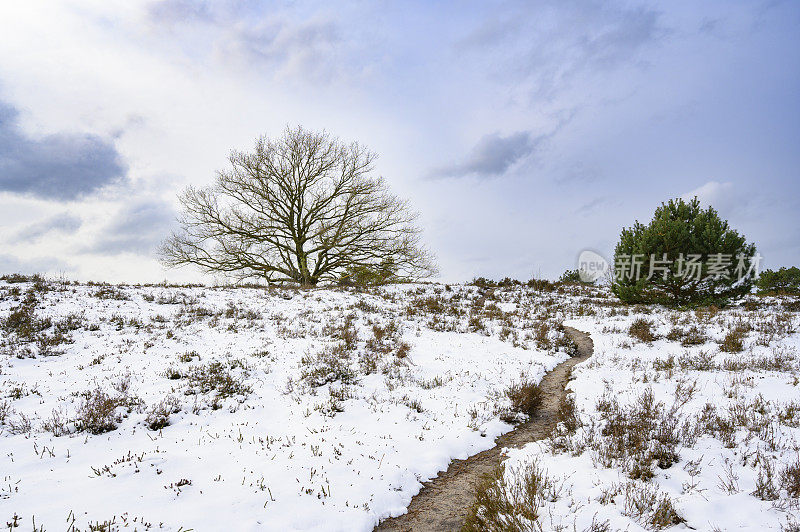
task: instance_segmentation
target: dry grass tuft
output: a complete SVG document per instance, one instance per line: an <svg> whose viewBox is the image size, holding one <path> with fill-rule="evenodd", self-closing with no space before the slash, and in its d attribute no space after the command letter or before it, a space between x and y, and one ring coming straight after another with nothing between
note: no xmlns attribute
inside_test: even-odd
<svg viewBox="0 0 800 532"><path fill-rule="evenodd" d="M543 399L541 388L528 377L522 376L519 381L511 384L505 393L511 403L511 415L505 416L504 421L516 420L520 414L530 417L535 415Z"/></svg>
<svg viewBox="0 0 800 532"><path fill-rule="evenodd" d="M800 498L800 459L798 459L793 463L788 465L781 471L781 485L786 489L789 496L795 498Z"/></svg>
<svg viewBox="0 0 800 532"><path fill-rule="evenodd" d="M741 329L736 328L728 332L720 344L720 350L731 353L737 353L743 351L744 348L743 341L745 334Z"/></svg>
<svg viewBox="0 0 800 532"><path fill-rule="evenodd" d="M651 342L656 338L652 331L653 326L652 322L643 318L637 318L631 325L629 329L629 335L634 338L647 343Z"/></svg>
<svg viewBox="0 0 800 532"><path fill-rule="evenodd" d="M180 412L180 402L173 396L169 395L161 401L152 406L145 420L145 424L152 430L159 430L169 425L169 415Z"/></svg>
<svg viewBox="0 0 800 532"><path fill-rule="evenodd" d="M132 401L127 396L113 397L99 388L83 393L84 400L78 409L75 420L75 424L78 431L84 431L93 434L100 434L115 430L122 420L123 414L118 410L126 407L129 411Z"/></svg>
<svg viewBox="0 0 800 532"><path fill-rule="evenodd" d="M185 376L189 384L189 392L194 394L216 392L216 398L224 398L239 395L246 395L251 391L250 387L244 384L244 378L233 373L230 368L218 361L214 361L206 365L200 365L192 367L186 372Z"/></svg>
<svg viewBox="0 0 800 532"><path fill-rule="evenodd" d="M557 423L562 425L569 434L574 433L581 424L579 416L577 412L574 394L566 393L559 402L557 413Z"/></svg>
<svg viewBox="0 0 800 532"><path fill-rule="evenodd" d="M498 532L532 532L542 530L539 522L540 510L546 502L553 502L559 498L559 487L539 468L537 463L533 462L518 470L511 472L517 481L510 481L505 478L503 465L499 466L494 472L486 476L476 488L476 497L461 532L483 532L488 530Z"/></svg>

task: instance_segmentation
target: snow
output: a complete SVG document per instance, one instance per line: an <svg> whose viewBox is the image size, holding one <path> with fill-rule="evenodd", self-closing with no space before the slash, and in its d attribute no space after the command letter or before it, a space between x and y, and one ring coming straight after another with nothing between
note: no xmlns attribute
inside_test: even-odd
<svg viewBox="0 0 800 532"><path fill-rule="evenodd" d="M798 380L799 319L796 301L756 297L754 305L705 314L643 307L624 307L602 290L568 288L542 294L520 286L496 289L428 284L391 286L362 293L351 289L294 290L222 287L106 286L52 283L35 297L35 316L53 320L37 342L0 329L0 516L5 522L56 530L70 524L82 530L91 523L112 523L112 528L183 530L370 530L382 518L402 514L421 485L455 460L491 447L496 436L514 428L500 419L509 405L502 391L524 374L536 381L570 355L558 348L560 321L592 335L594 356L575 367L570 385L582 424L573 435L560 428L555 437L506 452L505 477L515 483L527 464L534 462L560 487L540 510L537 528L552 530L642 530L655 528L646 515L633 513L626 497L640 489L669 497L682 521L674 528L702 530L780 530L797 521L798 503L781 483L780 470L798 460L800 416ZM718 415L740 414L744 419L727 440L722 433L704 429L677 446L678 461L667 468L654 467L652 480L632 479L620 463L604 464L593 444L602 441L603 416L597 402L614 397L623 408L649 390L667 409L676 403L680 423L696 424L710 404ZM119 402L117 428L95 434L80 424L82 406L98 389ZM0 320L21 307L32 283L0 284ZM775 496L764 500L753 494L765 462L774 468ZM165 427L152 431L147 422L155 405L167 400L177 403ZM650 320L657 338L649 344L632 337L627 330L636 318ZM743 353L726 353L719 346L727 334L743 324ZM41 339L54 336L69 315L74 315L68 342L48 347ZM705 336L694 345L682 345L672 332L694 326ZM213 370L221 372L208 387L197 376Z"/></svg>
<svg viewBox="0 0 800 532"><path fill-rule="evenodd" d="M494 438L513 427L498 418L506 403L502 391L523 373L536 380L568 356L564 352L539 350L523 337L501 334L499 322L488 321L487 331L469 332L465 318L423 312L412 315L405 310L416 298L437 297L445 301L454 294L437 285L391 287L371 294L333 290L273 290L236 288L114 287L101 299L103 286L53 285L38 297L35 314L57 322L72 314L79 315L81 327L68 333L73 342L59 345L49 354L5 331L0 358L0 402L13 409L0 428L0 514L5 521L56 529L69 522L80 529L97 522L148 528L210 530L370 530L381 518L402 514L424 481L436 476L453 458L464 458L492 446ZM359 339L346 362L357 376L349 385L336 380L314 387L302 375L316 355L340 343L336 338L350 315ZM80 430L76 418L87 395L96 389L129 402L116 409L122 418L115 430L96 434ZM186 374L216 361L251 391L218 398L215 391L200 391L187 382ZM373 335L372 325L398 324L397 338L385 342L393 350L404 341L411 347L405 358L392 352L377 354L377 368L370 372L359 361ZM181 405L161 430L149 430L146 421L149 410L170 395ZM19 306L31 284L1 285L0 318ZM46 427L55 409L65 421L60 437ZM474 289L458 288L467 305ZM18 428L29 419L31 431Z"/></svg>
<svg viewBox="0 0 800 532"><path fill-rule="evenodd" d="M674 528L700 530L790 530L800 520L798 496L789 494L778 472L799 460L800 419L781 415L789 404L800 404L798 382L799 314L785 312L779 301L766 299L764 309L746 311L742 307L723 311L710 319L695 316L690 312L660 310L627 315L601 310L594 316L568 320L564 323L590 333L594 343L594 356L576 367L570 385L583 426L568 440L585 443L588 432L605 424L597 403L603 396L616 398L620 405L630 405L648 388L667 408L677 403L680 422L695 422L708 403L720 414L738 411L749 418L752 428L739 426L730 445L708 431L691 444L679 444L679 461L666 469L654 468L655 477L650 481L632 480L619 466L605 467L591 443L586 448L569 452L547 440L506 452L505 475L512 482L518 482L523 465L534 463L561 486L561 496L542 509L541 530L584 530L604 522L612 530L639 530L656 528L645 519L627 510L620 486L653 489L670 497L679 516L685 521ZM690 347L664 338L676 324L697 322L709 340ZM745 335L743 353L724 353L717 344L731 328L746 322L755 329ZM761 463L759 457L773 465L775 492L773 500L764 500L755 494ZM659 338L649 344L631 338L627 329L636 318L650 319ZM724 370L725 362L769 359L779 354L790 362L782 369L738 366L735 370ZM680 367L681 357L700 357L715 361L717 367L701 370ZM681 405L677 388L695 387L690 399ZM772 334L770 327L776 323L787 326L783 333ZM666 363L671 355L678 362L675 368ZM604 493L618 493L609 501L604 499ZM733 481L729 490L724 483Z"/></svg>

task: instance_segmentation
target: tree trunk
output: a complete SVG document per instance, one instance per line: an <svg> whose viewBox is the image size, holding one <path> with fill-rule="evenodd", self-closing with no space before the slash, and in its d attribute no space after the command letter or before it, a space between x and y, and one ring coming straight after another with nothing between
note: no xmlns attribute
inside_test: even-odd
<svg viewBox="0 0 800 532"><path fill-rule="evenodd" d="M297 247L297 259L300 276L300 284L304 286L314 286L317 284L317 280L312 277L308 267L308 256L299 244Z"/></svg>

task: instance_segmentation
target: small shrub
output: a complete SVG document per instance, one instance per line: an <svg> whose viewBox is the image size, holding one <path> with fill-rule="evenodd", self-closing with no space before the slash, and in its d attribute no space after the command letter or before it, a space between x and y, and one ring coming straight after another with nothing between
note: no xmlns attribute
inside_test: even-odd
<svg viewBox="0 0 800 532"><path fill-rule="evenodd" d="M800 498L800 458L793 463L786 466L781 473L781 484L787 491L789 497Z"/></svg>
<svg viewBox="0 0 800 532"><path fill-rule="evenodd" d="M29 434L32 430L32 423L29 417L22 413L19 413L16 419L8 419L6 423L8 430L11 434Z"/></svg>
<svg viewBox="0 0 800 532"><path fill-rule="evenodd" d="M531 417L535 415L543 399L541 388L527 377L523 376L519 381L511 384L505 393L511 403L511 412L514 414L522 414L526 416ZM510 419L507 416L506 420Z"/></svg>
<svg viewBox="0 0 800 532"><path fill-rule="evenodd" d="M152 406L146 417L145 422L149 429L154 430L159 430L169 425L169 415L180 412L180 402L174 396L168 395L166 398Z"/></svg>
<svg viewBox="0 0 800 532"><path fill-rule="evenodd" d="M399 359L403 359L407 357L411 349L411 345L406 342L402 341L398 342L395 350L395 356Z"/></svg>
<svg viewBox="0 0 800 532"><path fill-rule="evenodd" d="M580 419L577 412L574 394L565 393L560 399L557 412L557 423L562 424L568 433L574 433L580 425Z"/></svg>
<svg viewBox="0 0 800 532"><path fill-rule="evenodd" d="M666 469L679 460L677 447L680 442L680 434L677 415L675 409L665 410L662 403L656 402L652 389L648 388L631 404L624 408L620 406L614 397L604 394L596 405L604 424L600 432L603 438L594 442L600 462L606 467L618 465L633 479L648 480L654 476L652 466L654 462L662 469Z"/></svg>
<svg viewBox="0 0 800 532"><path fill-rule="evenodd" d="M419 314L427 314L442 315L446 313L446 303L442 298L431 296L428 297L416 298L412 300L407 308L407 314L411 316Z"/></svg>
<svg viewBox="0 0 800 532"><path fill-rule="evenodd" d="M21 304L12 310L7 317L0 322L3 331L9 334L16 334L22 341L35 341L38 334L52 326L52 321L48 318L40 319L36 313L36 306L38 302L35 292L29 291Z"/></svg>
<svg viewBox="0 0 800 532"><path fill-rule="evenodd" d="M558 283L563 284L568 284L591 285L595 283L589 282L583 280L580 273L578 269L572 270L567 270L558 278Z"/></svg>
<svg viewBox="0 0 800 532"><path fill-rule="evenodd" d="M653 361L653 366L654 370L658 371L662 371L670 373L675 369L676 363L674 355L670 354L666 359L657 359Z"/></svg>
<svg viewBox="0 0 800 532"><path fill-rule="evenodd" d="M183 377L183 373L179 367L170 366L165 370L164 375L167 379L174 380L178 380Z"/></svg>
<svg viewBox="0 0 800 532"><path fill-rule="evenodd" d="M423 413L425 410L421 403L419 399L411 399L406 396L403 399L403 403L410 409L418 413Z"/></svg>
<svg viewBox="0 0 800 532"><path fill-rule="evenodd" d="M112 300L118 300L123 301L131 299L119 288L113 286L107 285L108 286L103 286L94 292L93 296L99 299Z"/></svg>
<svg viewBox="0 0 800 532"><path fill-rule="evenodd" d="M342 340L345 349L352 350L357 346L358 336L355 326L355 315L352 314L347 317L342 325L333 331L333 336L338 339Z"/></svg>
<svg viewBox="0 0 800 532"><path fill-rule="evenodd" d="M70 433L69 424L69 420L62 410L54 409L50 417L42 423L42 428L46 431L51 432L56 437L62 436Z"/></svg>
<svg viewBox="0 0 800 532"><path fill-rule="evenodd" d="M373 338L368 339L365 344L366 350L376 356L387 354L393 350L392 341L399 345L403 342L399 342L400 331L396 322L390 321L387 325L383 326L377 324L373 325ZM345 338L345 346L349 349L355 349L355 332L351 335L353 339L349 342Z"/></svg>
<svg viewBox="0 0 800 532"><path fill-rule="evenodd" d="M360 370L363 374L368 375L376 373L379 368L378 364L380 360L378 352L370 350L360 353L358 360Z"/></svg>
<svg viewBox="0 0 800 532"><path fill-rule="evenodd" d="M743 343L743 335L742 331L738 329L733 330L728 332L724 338L719 344L721 350L730 353L737 353L743 351L744 348Z"/></svg>
<svg viewBox="0 0 800 532"><path fill-rule="evenodd" d="M652 527L657 530L668 528L682 523L686 520L678 514L672 501L667 493L659 493L657 488L631 482L626 486L625 495L625 513Z"/></svg>
<svg viewBox="0 0 800 532"><path fill-rule="evenodd" d="M344 412L345 408L345 404L347 400L355 398L356 396L349 385L341 385L339 386L331 386L328 391L329 393L329 398L328 403L318 408L324 413L332 416L338 413Z"/></svg>
<svg viewBox="0 0 800 532"><path fill-rule="evenodd" d="M0 401L0 425L4 424L6 421L14 411L13 407L12 407L10 402L6 400L2 400L4 401Z"/></svg>
<svg viewBox="0 0 800 532"><path fill-rule="evenodd" d="M685 370L704 371L715 371L718 367L714 359L715 358L713 354L709 352L702 351L693 356L687 355L683 355L679 360L680 367Z"/></svg>
<svg viewBox="0 0 800 532"><path fill-rule="evenodd" d="M75 421L76 427L79 431L89 432L93 434L100 434L115 430L122 419L122 415L116 410L121 407L128 407L130 403L126 397L111 397L98 387L97 389L84 393L84 400L78 409Z"/></svg>
<svg viewBox="0 0 800 532"><path fill-rule="evenodd" d="M556 287L554 283L546 279L542 279L532 278L525 284L529 287L535 291L542 292L552 292Z"/></svg>
<svg viewBox="0 0 800 532"><path fill-rule="evenodd" d="M631 325L629 329L629 335L634 338L638 339L640 341L650 343L656 338L652 331L653 323L643 318L637 318Z"/></svg>
<svg viewBox="0 0 800 532"><path fill-rule="evenodd" d="M335 382L340 382L344 384L351 384L356 382L356 374L351 367L347 348L341 343L332 348L324 350L313 356L305 356L300 360L303 366L300 377L312 387L316 387Z"/></svg>
<svg viewBox="0 0 800 532"><path fill-rule="evenodd" d="M534 327L535 331L534 340L538 349L543 350L549 350L552 346L552 342L549 336L550 327L547 321L541 321Z"/></svg>
<svg viewBox="0 0 800 532"><path fill-rule="evenodd" d="M379 342L383 342L384 338L388 335L386 329L378 324L374 324L372 328L375 341Z"/></svg>
<svg viewBox="0 0 800 532"><path fill-rule="evenodd" d="M195 358L199 360L200 359L200 355L195 351L188 351L190 352L186 352L179 356L179 361L183 363L187 363L192 362Z"/></svg>
<svg viewBox="0 0 800 532"><path fill-rule="evenodd" d="M475 314L477 315L473 315L469 318L468 325L468 329L473 332L478 332L485 331L486 327L483 321L482 316Z"/></svg>
<svg viewBox="0 0 800 532"><path fill-rule="evenodd" d="M663 529L672 527L686 521L680 516L675 508L671 498L667 494L663 494L657 501L649 520L649 524L656 529Z"/></svg>
<svg viewBox="0 0 800 532"><path fill-rule="evenodd" d="M249 386L245 385L242 377L233 374L228 367L217 361L213 361L206 365L192 367L185 375L188 381L190 393L206 393L215 392L217 398L224 398L239 395L246 395L251 391Z"/></svg>
<svg viewBox="0 0 800 532"><path fill-rule="evenodd" d="M667 338L672 341L678 341L685 347L697 345L702 345L706 343L708 339L701 329L694 325L688 329L674 328L668 333Z"/></svg>
<svg viewBox="0 0 800 532"><path fill-rule="evenodd" d="M342 274L338 282L340 286L345 286L366 287L386 284L398 280L395 276L397 270L392 263L386 261L376 265L361 265L348 267L346 272Z"/></svg>
<svg viewBox="0 0 800 532"><path fill-rule="evenodd" d="M680 343L684 346L688 346L701 345L706 343L708 339L701 329L696 326L691 326L685 333Z"/></svg>
<svg viewBox="0 0 800 532"><path fill-rule="evenodd" d="M577 357L580 353L578 345L569 333L568 335L562 325L556 326L556 339L553 344L553 348L558 351L561 351L566 353L573 357Z"/></svg>
<svg viewBox="0 0 800 532"><path fill-rule="evenodd" d="M659 492L656 486L630 481L621 488L624 496L624 508L623 513L635 519L642 524L657 530L671 527L686 521L677 512L671 499L667 494Z"/></svg>
<svg viewBox="0 0 800 532"><path fill-rule="evenodd" d="M774 467L769 458L759 454L758 459L760 465L756 480L755 490L752 493L753 496L765 501L772 501L779 498L779 493L778 489L775 485L774 478Z"/></svg>
<svg viewBox="0 0 800 532"><path fill-rule="evenodd" d="M469 284L480 288L488 288L497 286L497 283L490 279L483 277L477 277L472 280Z"/></svg>
<svg viewBox="0 0 800 532"><path fill-rule="evenodd" d="M535 532L541 530L539 519L541 510L547 502L556 501L559 497L559 487L541 470L536 462L532 462L511 473L514 480L507 480L504 473L504 466L500 465L495 471L485 476L476 488L475 498L464 524L461 528L462 532Z"/></svg>
<svg viewBox="0 0 800 532"><path fill-rule="evenodd" d="M39 283L44 282L44 278L40 274L28 275L16 273L12 274L8 274L0 276L0 280L4 281L10 284L23 283Z"/></svg>

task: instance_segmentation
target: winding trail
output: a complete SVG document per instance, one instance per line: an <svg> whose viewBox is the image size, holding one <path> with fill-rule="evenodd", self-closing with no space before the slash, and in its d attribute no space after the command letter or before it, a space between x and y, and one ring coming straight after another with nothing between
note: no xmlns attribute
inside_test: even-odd
<svg viewBox="0 0 800 532"><path fill-rule="evenodd" d="M447 470L432 480L423 484L422 490L413 498L406 514L385 520L376 527L375 531L437 531L456 531L461 528L473 500L474 485L487 473L491 473L502 460L502 448L518 448L530 442L545 438L550 434L556 422L556 413L560 400L566 394L565 389L572 367L590 357L593 351L593 343L589 334L570 327L564 326L565 330L578 346L578 355L563 362L547 373L539 384L543 392L543 400L538 413L534 418L498 438L494 447L463 460L453 460Z"/></svg>

